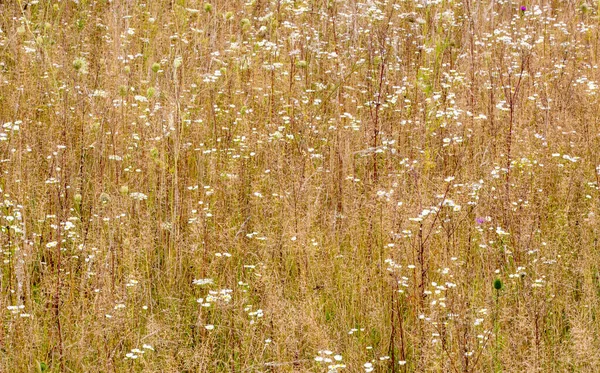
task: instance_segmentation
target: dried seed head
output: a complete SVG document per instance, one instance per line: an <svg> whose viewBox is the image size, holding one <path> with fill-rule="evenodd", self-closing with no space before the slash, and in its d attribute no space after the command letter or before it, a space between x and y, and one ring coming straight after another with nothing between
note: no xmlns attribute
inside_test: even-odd
<svg viewBox="0 0 600 373"><path fill-rule="evenodd" d="M108 204L106 203L110 202L110 195L104 192L100 194L100 202L103 204Z"/></svg>

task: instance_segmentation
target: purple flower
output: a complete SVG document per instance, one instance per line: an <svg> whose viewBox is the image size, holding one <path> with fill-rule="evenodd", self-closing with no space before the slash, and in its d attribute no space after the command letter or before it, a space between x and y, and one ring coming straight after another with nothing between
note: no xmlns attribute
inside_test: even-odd
<svg viewBox="0 0 600 373"><path fill-rule="evenodd" d="M523 6L520 7L520 9L523 13L524 12L527 10L527 7L523 5Z"/></svg>
<svg viewBox="0 0 600 373"><path fill-rule="evenodd" d="M476 223L479 224L483 224L485 221L485 219L481 217L477 217L476 219Z"/></svg>

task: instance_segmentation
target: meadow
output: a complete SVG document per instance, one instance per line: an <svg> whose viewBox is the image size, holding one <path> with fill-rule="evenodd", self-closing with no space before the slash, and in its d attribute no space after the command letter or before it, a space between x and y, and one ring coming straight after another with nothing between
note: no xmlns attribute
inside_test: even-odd
<svg viewBox="0 0 600 373"><path fill-rule="evenodd" d="M464 372L598 372L600 368L600 70L600 19L596 0L182 0L3 0L0 5L0 372Z"/></svg>

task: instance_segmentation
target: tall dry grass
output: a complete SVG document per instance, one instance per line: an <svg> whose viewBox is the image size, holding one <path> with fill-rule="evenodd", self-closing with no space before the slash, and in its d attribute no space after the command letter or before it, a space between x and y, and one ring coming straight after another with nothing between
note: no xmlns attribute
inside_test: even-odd
<svg viewBox="0 0 600 373"><path fill-rule="evenodd" d="M599 19L596 1L537 0L520 3L505 0L273 1L118 0L0 1L0 241L3 259L0 269L0 372L156 372L595 372L599 365L600 257L598 238L600 162Z"/></svg>

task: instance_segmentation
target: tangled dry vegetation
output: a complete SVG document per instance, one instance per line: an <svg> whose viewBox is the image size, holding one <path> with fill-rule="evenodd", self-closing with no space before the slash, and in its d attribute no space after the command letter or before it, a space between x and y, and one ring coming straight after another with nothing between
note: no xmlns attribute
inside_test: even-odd
<svg viewBox="0 0 600 373"><path fill-rule="evenodd" d="M596 2L547 0L517 2L505 0L263 0L206 2L194 0L6 0L0 2L0 272L0 372L14 372L595 372L600 364L600 257L598 233L600 154L599 21Z"/></svg>

